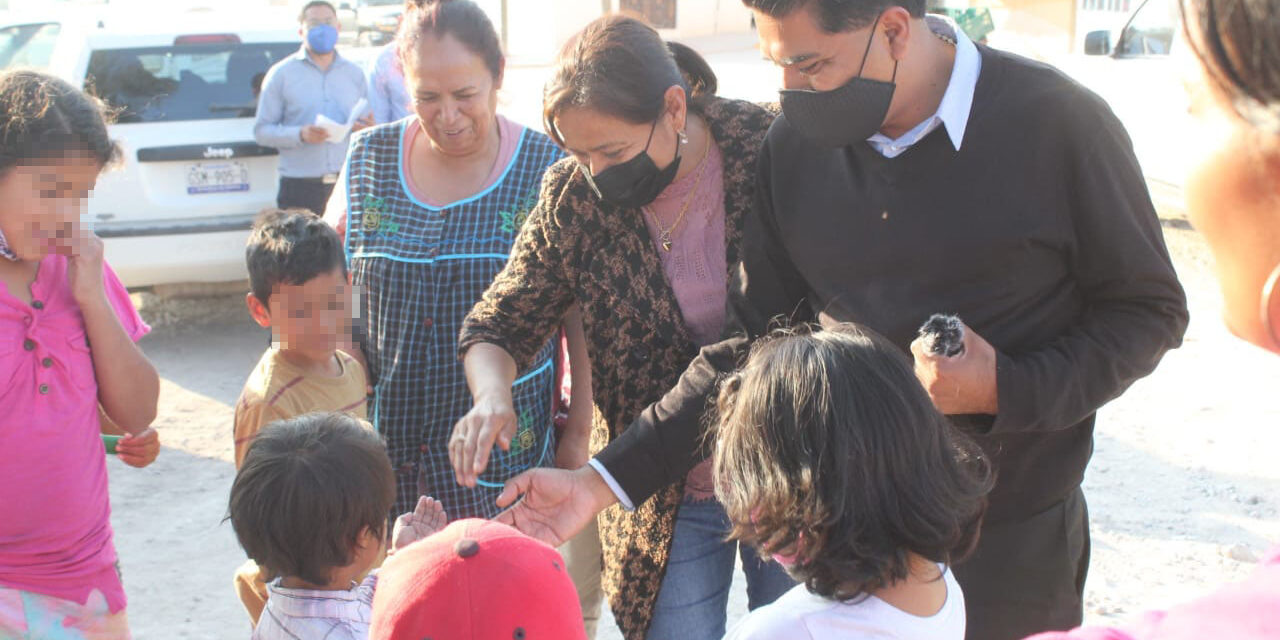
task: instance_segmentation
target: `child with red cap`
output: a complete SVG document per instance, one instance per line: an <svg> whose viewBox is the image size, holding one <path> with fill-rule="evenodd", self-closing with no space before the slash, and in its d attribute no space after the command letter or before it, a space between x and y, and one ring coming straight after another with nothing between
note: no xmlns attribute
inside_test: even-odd
<svg viewBox="0 0 1280 640"><path fill-rule="evenodd" d="M443 640L496 639L531 640L586 640L578 595L558 551L501 523L476 519L457 520L441 531L394 553L383 565L373 603L373 616L369 634L370 640L395 640L403 638Z"/></svg>

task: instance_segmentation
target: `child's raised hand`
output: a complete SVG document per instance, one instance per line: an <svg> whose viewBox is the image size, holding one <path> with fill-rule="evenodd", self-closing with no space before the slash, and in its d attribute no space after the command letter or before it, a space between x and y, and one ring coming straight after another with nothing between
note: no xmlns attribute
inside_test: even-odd
<svg viewBox="0 0 1280 640"><path fill-rule="evenodd" d="M420 496L414 511L398 516L393 526L392 545L392 551L401 549L416 541L432 535L445 527L447 523L447 517L442 505L433 498L426 496Z"/></svg>
<svg viewBox="0 0 1280 640"><path fill-rule="evenodd" d="M116 444L116 455L125 463L137 468L143 468L155 461L160 450L160 443L157 432L152 428L148 428L137 434L127 434Z"/></svg>
<svg viewBox="0 0 1280 640"><path fill-rule="evenodd" d="M101 298L105 300L105 291L103 283L103 241L88 229L78 228L73 232L75 236L65 250L68 259L68 283L77 302L83 305Z"/></svg>

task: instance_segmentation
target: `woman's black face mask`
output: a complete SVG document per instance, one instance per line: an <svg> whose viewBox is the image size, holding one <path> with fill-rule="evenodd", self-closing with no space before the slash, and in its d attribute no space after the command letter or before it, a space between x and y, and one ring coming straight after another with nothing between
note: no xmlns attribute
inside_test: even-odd
<svg viewBox="0 0 1280 640"><path fill-rule="evenodd" d="M604 202L626 208L638 208L650 204L674 179L681 160L678 143L673 161L664 169L659 170L647 152L658 122L655 121L643 151L627 161L610 167L593 176L580 164L579 169L597 195Z"/></svg>
<svg viewBox="0 0 1280 640"><path fill-rule="evenodd" d="M862 62L856 76L843 86L829 91L795 90L780 90L781 108L788 124L814 143L831 147L843 147L867 140L877 133L886 118L895 89L897 65L896 60L892 80L885 82L861 77L879 21L873 24Z"/></svg>

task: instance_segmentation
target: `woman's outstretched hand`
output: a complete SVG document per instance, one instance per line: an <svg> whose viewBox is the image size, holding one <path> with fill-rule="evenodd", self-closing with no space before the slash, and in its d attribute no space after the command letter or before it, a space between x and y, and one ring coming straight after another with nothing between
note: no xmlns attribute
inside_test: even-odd
<svg viewBox="0 0 1280 640"><path fill-rule="evenodd" d="M504 451L509 450L511 441L516 434L518 423L513 404L511 393L509 389L504 392L489 394L478 399L470 411L456 424L448 445L449 456L459 486L475 487L478 476L485 470L495 441Z"/></svg>
<svg viewBox="0 0 1280 640"><path fill-rule="evenodd" d="M497 500L498 507L509 507L494 519L517 529L552 546L559 546L583 529L600 511L616 502L617 498L601 476L590 465L574 470L540 468L527 471L507 481Z"/></svg>

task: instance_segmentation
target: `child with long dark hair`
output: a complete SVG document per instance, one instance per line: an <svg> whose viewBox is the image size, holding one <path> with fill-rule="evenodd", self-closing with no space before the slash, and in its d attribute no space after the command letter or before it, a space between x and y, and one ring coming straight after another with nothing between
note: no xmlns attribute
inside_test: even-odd
<svg viewBox="0 0 1280 640"><path fill-rule="evenodd" d="M758 343L745 367L722 387L714 469L716 491L732 523L732 536L783 564L801 584L770 605L749 614L726 638L759 640L777 638L928 638L932 640L961 640L965 633L964 597L948 566L973 548L991 481L987 461L936 409L917 380L904 354L883 338L848 324L831 330L784 334Z"/></svg>
<svg viewBox="0 0 1280 640"><path fill-rule="evenodd" d="M112 539L104 446L100 433L99 411L124 432L144 437L156 415L159 387L158 374L134 342L150 331L132 305L125 288L104 261L102 241L80 224L80 215L101 171L115 159L119 151L109 138L101 104L65 82L37 72L20 70L0 73L0 450L0 506L0 638L128 638L126 604Z"/></svg>

